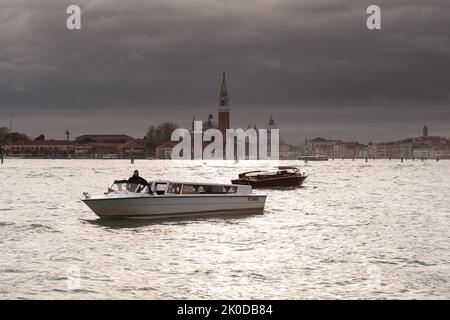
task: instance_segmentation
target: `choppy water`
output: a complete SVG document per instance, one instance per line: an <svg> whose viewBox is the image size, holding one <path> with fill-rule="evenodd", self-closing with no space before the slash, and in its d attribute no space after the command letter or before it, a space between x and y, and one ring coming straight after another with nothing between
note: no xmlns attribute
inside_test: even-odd
<svg viewBox="0 0 450 320"><path fill-rule="evenodd" d="M99 194L116 178L127 178L136 167L144 177L227 182L243 170L267 166L263 163L138 161L134 165L122 160L68 160L7 160L0 168L0 298L52 299L127 298L161 299L170 298L305 299L322 298L450 298L450 161L407 162L391 161L336 161L308 163L288 161L283 164L299 164L309 176L303 188L284 191L262 191L268 193L265 215L234 219L203 219L167 222L102 222L79 200L83 191Z"/></svg>

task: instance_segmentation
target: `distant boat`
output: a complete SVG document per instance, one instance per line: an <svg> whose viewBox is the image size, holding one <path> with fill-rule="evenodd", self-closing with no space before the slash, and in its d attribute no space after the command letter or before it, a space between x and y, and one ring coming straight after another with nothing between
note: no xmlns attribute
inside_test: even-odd
<svg viewBox="0 0 450 320"><path fill-rule="evenodd" d="M279 166L276 170L270 171L252 171L239 174L238 179L230 181L234 184L245 185L249 185L253 188L263 188L286 187L300 187L303 183L307 176L301 172L297 167L287 166Z"/></svg>
<svg viewBox="0 0 450 320"><path fill-rule="evenodd" d="M240 215L263 214L266 199L266 195L253 194L251 186L204 183L177 182L171 181L154 181L145 186L127 183L126 181L116 181L104 195L92 197L85 192L83 202L97 215L102 218L141 219L154 219L177 218L209 216L231 216Z"/></svg>
<svg viewBox="0 0 450 320"><path fill-rule="evenodd" d="M299 160L310 161L326 161L330 160L326 157L318 156L307 156L303 157L299 157Z"/></svg>

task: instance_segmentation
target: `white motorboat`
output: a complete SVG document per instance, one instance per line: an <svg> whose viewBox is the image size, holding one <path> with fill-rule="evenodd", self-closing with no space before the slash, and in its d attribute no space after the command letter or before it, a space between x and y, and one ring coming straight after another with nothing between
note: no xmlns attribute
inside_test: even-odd
<svg viewBox="0 0 450 320"><path fill-rule="evenodd" d="M104 195L91 197L88 193L84 193L83 201L94 213L103 218L148 219L175 218L210 216L229 216L240 215L263 214L266 199L266 195L259 195L253 194L251 186L226 184L199 183L164 181L154 181L144 185L131 184L126 181L115 181Z"/></svg>

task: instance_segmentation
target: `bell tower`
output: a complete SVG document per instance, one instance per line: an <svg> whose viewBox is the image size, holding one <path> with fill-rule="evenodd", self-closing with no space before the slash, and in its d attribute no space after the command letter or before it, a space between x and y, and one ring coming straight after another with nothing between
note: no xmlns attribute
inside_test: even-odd
<svg viewBox="0 0 450 320"><path fill-rule="evenodd" d="M423 131L423 137L428 137L428 128L427 124L424 124Z"/></svg>
<svg viewBox="0 0 450 320"><path fill-rule="evenodd" d="M219 99L218 116L218 126L225 140L226 133L226 129L230 129L230 104L229 97L227 89L225 74L224 72L223 75L222 84L221 86Z"/></svg>

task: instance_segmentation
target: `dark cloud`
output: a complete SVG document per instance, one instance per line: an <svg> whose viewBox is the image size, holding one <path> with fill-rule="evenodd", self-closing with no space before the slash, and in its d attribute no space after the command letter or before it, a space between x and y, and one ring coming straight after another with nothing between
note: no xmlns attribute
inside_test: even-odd
<svg viewBox="0 0 450 320"><path fill-rule="evenodd" d="M421 124L428 121L434 134L450 135L450 2L442 0L361 1L357 0L200 0L184 1L112 0L42 1L0 0L0 125L7 124L9 113L13 113L16 127L35 136L41 132L58 138L68 126L74 133L97 132L123 132L139 136L144 134L148 126L167 119L188 127L193 116L206 117L210 110L215 114L221 73L226 70L233 109L232 120L234 126L264 125L272 113L289 141L298 142L307 136L320 135L367 141L397 138L416 134ZM65 28L66 6L75 3L82 7L82 31L69 31ZM368 4L379 4L382 9L382 31L368 31L365 25Z"/></svg>

